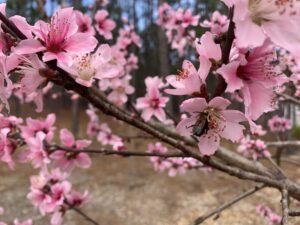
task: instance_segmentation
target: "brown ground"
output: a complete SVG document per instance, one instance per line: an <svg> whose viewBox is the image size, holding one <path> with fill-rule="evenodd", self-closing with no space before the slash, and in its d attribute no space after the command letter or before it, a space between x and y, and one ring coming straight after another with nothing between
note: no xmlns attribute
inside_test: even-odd
<svg viewBox="0 0 300 225"><path fill-rule="evenodd" d="M147 159L123 158L112 156L93 156L93 166L87 170L76 169L71 178L74 186L81 191L87 189L91 194L91 202L81 209L102 225L188 225L196 218L243 191L253 187L253 183L241 181L218 172L206 174L199 171L192 171L174 178L168 177L166 173L156 173ZM25 197L29 188L29 176L37 173L28 165L18 165L15 171L10 171L0 163L0 206L4 206L6 213L0 218L10 222L15 217L22 219L33 218L35 225L49 225L49 218L42 218L37 211ZM223 212L218 220L209 220L203 225L267 225L266 221L255 213L256 204L265 204L280 214L280 193L275 190L266 188L229 209ZM87 225L91 224L74 212L67 212L64 225ZM290 171L288 175L297 180L300 169L295 166L284 167ZM145 143L136 142L131 144L131 148L135 150L144 150ZM60 112L60 120L59 127L69 127L68 123L61 118L68 118ZM300 219L290 219L290 225L300 225ZM126 134L132 134L136 132L133 128L126 128ZM114 121L112 124L122 127Z"/></svg>

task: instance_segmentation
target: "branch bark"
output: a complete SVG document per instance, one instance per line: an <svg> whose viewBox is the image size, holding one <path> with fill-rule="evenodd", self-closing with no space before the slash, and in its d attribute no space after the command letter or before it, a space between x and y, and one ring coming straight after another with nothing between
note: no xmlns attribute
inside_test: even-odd
<svg viewBox="0 0 300 225"><path fill-rule="evenodd" d="M229 201L220 206L215 209L196 219L191 225L198 225L202 223L214 215L219 216L221 212L237 203L242 200L251 195L264 188L266 186L262 185L258 185L260 186L257 186L248 190L249 191L244 192L241 194L233 198Z"/></svg>

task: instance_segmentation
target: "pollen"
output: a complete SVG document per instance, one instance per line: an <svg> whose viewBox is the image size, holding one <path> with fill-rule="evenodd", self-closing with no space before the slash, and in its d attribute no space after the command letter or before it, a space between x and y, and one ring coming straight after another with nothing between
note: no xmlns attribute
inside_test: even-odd
<svg viewBox="0 0 300 225"><path fill-rule="evenodd" d="M189 74L187 70L185 69L181 69L183 70L178 70L178 75L177 73L176 80L178 81L188 78Z"/></svg>

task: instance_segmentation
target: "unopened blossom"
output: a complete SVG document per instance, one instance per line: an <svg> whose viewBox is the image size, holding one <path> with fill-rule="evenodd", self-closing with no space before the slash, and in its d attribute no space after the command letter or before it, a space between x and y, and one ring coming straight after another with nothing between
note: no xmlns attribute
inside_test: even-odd
<svg viewBox="0 0 300 225"><path fill-rule="evenodd" d="M69 65L72 63L70 53L79 53L84 54L93 51L97 44L96 38L92 34L78 32L78 26L76 22L75 15L73 8L64 8L59 10L51 17L51 23L49 24L41 20L35 23L34 27L32 28L33 32L38 39L32 39L22 40L16 48L15 52L19 54L27 54L40 52L44 52L43 57L43 61L57 60L65 63Z"/></svg>
<svg viewBox="0 0 300 225"><path fill-rule="evenodd" d="M92 54L74 55L72 59L72 66L68 66L66 63L58 62L58 66L68 72L72 76L74 77L76 82L83 85L88 87L92 85L94 79L99 79L97 80L108 78L113 78L119 76L119 71L118 67L114 67L110 62L112 60L111 51L110 47L106 44L102 44L104 45L100 45L96 52Z"/></svg>
<svg viewBox="0 0 300 225"><path fill-rule="evenodd" d="M91 141L87 140L76 140L76 142L72 133L66 129L62 129L60 132L60 140L62 144L63 147L71 148L75 150L71 152L62 150L58 150L51 154L51 158L53 159L53 166L61 169L67 172L71 172L75 167L85 168L89 168L91 165L91 160L87 153L81 152L76 153L76 150L82 150L87 147L91 144Z"/></svg>
<svg viewBox="0 0 300 225"><path fill-rule="evenodd" d="M277 116L274 116L270 119L268 121L268 125L271 131L274 132L285 132L292 129L292 124L291 120L288 119L283 117L280 117L276 115Z"/></svg>
<svg viewBox="0 0 300 225"><path fill-rule="evenodd" d="M165 120L166 116L164 109L163 109L166 105L169 100L169 98L167 97L163 97L160 95L159 86L156 81L157 80L154 76L154 78L149 77L145 80L147 91L147 93L145 97L138 98L137 101L136 108L143 111L142 112L141 117L146 121L150 120L152 116L155 116L158 120L163 121ZM162 82L160 81L158 80L158 82Z"/></svg>
<svg viewBox="0 0 300 225"><path fill-rule="evenodd" d="M210 30L213 34L218 35L222 34L223 33L227 32L229 24L229 20L228 20L227 16L223 15L218 11L214 11L212 15L210 19L211 20L204 20L201 24L202 27L210 28Z"/></svg>
<svg viewBox="0 0 300 225"><path fill-rule="evenodd" d="M220 143L220 139L223 138L236 142L240 140L243 136L243 131L244 127L238 123L245 121L245 117L240 111L234 110L225 110L230 105L230 101L227 100L221 97L214 97L209 103L203 98L194 98L184 101L181 105L181 111L189 113L191 117L181 120L179 124L177 125L176 130L180 135L186 136L195 135L198 140L198 144L200 151L203 155L213 155L218 148Z"/></svg>
<svg viewBox="0 0 300 225"><path fill-rule="evenodd" d="M164 91L168 94L175 95L199 95L201 92L201 88L203 84L204 86L204 82L201 77L201 76L191 62L185 59L182 66L182 70L179 71L177 75L170 75L166 77L167 82L175 89L167 89Z"/></svg>
<svg viewBox="0 0 300 225"><path fill-rule="evenodd" d="M95 35L95 30L93 26L92 25L92 18L88 15L81 12L77 10L75 10L76 22L78 26L78 32L84 33L88 33L92 35Z"/></svg>
<svg viewBox="0 0 300 225"><path fill-rule="evenodd" d="M116 26L115 22L113 20L106 18L110 15L109 14L106 10L98 10L96 14L95 13L96 29L98 31L100 35L104 36L105 39L112 39L112 31Z"/></svg>
<svg viewBox="0 0 300 225"><path fill-rule="evenodd" d="M273 43L288 50L299 57L300 49L300 39L298 30L300 29L299 19L300 17L300 7L299 9L300 2L296 0L284 0L282 1L274 0L222 0L229 6L234 5L234 15L233 20L235 23L236 29L235 31L237 39L237 43L239 47L254 47L261 46L268 36Z"/></svg>
<svg viewBox="0 0 300 225"><path fill-rule="evenodd" d="M200 68L198 72L199 72L202 79L205 82L210 70L213 65L218 64L221 59L222 55L220 44L216 44L214 40L214 36L211 32L206 32L200 39L200 41L198 40L195 41L195 45L198 53L199 54Z"/></svg>
<svg viewBox="0 0 300 225"><path fill-rule="evenodd" d="M223 66L217 70L217 73L221 75L225 80L227 84L227 88L226 91L232 93L238 90L244 99L245 109L245 113L247 117L253 120L257 120L263 113L274 110L274 88L277 86L282 84L287 81L286 77L282 73L279 67L274 62L276 59L274 46L267 40L262 46L247 51L239 57L234 59L228 64Z"/></svg>
<svg viewBox="0 0 300 225"><path fill-rule="evenodd" d="M55 114L49 114L46 119L42 120L43 119L37 119L27 118L26 121L26 126L21 126L21 136L26 140L33 137L36 137L37 133L40 132L45 134L45 139L49 142L53 139L54 133L55 128L54 125L56 118Z"/></svg>

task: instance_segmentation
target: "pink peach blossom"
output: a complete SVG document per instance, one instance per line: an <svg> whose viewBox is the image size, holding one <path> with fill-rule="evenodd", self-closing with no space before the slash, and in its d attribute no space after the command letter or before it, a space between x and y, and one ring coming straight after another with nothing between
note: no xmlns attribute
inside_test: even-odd
<svg viewBox="0 0 300 225"><path fill-rule="evenodd" d="M57 150L50 156L53 160L53 166L59 168L60 168L67 172L71 172L75 167L88 168L91 166L91 160L87 153L81 152L78 153L74 152L69 152L62 150ZM77 140L76 142L72 133L66 129L62 129L60 132L60 139L63 146L66 147L73 148L77 150L82 150L87 147L91 144L91 141L87 140Z"/></svg>
<svg viewBox="0 0 300 225"><path fill-rule="evenodd" d="M88 33L92 35L95 35L95 30L93 26L92 25L92 18L88 15L81 12L77 10L75 10L76 22L78 26L78 32L84 33Z"/></svg>
<svg viewBox="0 0 300 225"><path fill-rule="evenodd" d="M229 20L228 20L227 16L223 15L218 11L214 11L212 15L210 19L211 20L204 20L200 25L203 27L210 28L210 30L213 34L218 35L222 34L223 33L227 32L229 24Z"/></svg>
<svg viewBox="0 0 300 225"><path fill-rule="evenodd" d="M91 35L87 33L82 33L78 32L78 24L77 26L73 8L65 8L57 11L54 16L52 16L50 25L41 20L37 22L32 29L34 33L38 39L29 39L21 41L17 47L16 46L15 52L19 54L27 54L40 52L44 52L43 57L43 61L58 60L70 65L71 61L70 53L80 53L84 54L93 51L97 44L97 40Z"/></svg>
<svg viewBox="0 0 300 225"><path fill-rule="evenodd" d="M141 117L146 121L150 120L152 116L155 116L158 120L163 121L167 118L163 109L166 105L169 100L169 98L160 96L160 92L158 88L159 87L159 83L161 83L160 78L159 80L157 76L153 78L149 77L145 80L147 91L146 97L142 97L137 99L137 103L136 105L137 109L143 110Z"/></svg>
<svg viewBox="0 0 300 225"><path fill-rule="evenodd" d="M245 121L245 116L240 112L236 110L225 110L230 105L230 101L227 100L221 97L214 97L209 103L203 98L194 98L184 101L181 106L181 110L190 114L189 118L181 120L179 124L177 125L176 130L180 135L189 136L193 134L197 135L199 149L203 155L213 155L219 146L221 137L235 142L239 141L243 136L243 131L244 127L238 123Z"/></svg>
<svg viewBox="0 0 300 225"><path fill-rule="evenodd" d="M273 102L274 96L273 88L288 80L282 73L279 67L274 64L275 56L275 50L273 45L267 40L262 46L250 50L241 55L237 58L233 60L228 64L223 66L216 71L223 77L227 83L227 87L226 91L232 93L239 90L244 100L246 116L253 120L257 120L263 113L274 110L274 106Z"/></svg>
<svg viewBox="0 0 300 225"><path fill-rule="evenodd" d="M112 31L116 26L115 22L112 20L107 18L109 14L106 10L98 10L96 14L95 13L96 29L98 31L100 35L104 36L105 39L112 39Z"/></svg>
<svg viewBox="0 0 300 225"><path fill-rule="evenodd" d="M279 1L273 0L268 1L262 0L228 0L224 2L229 6L234 5L234 16L233 20L235 23L236 29L237 45L240 47L257 47L262 45L268 36L273 43L288 50L297 56L299 56L300 48L300 40L298 32L300 26L299 22L300 14L300 3L296 0Z"/></svg>
<svg viewBox="0 0 300 225"><path fill-rule="evenodd" d="M173 87L176 89L167 89L164 91L168 94L175 95L188 95L199 94L201 91L201 87L204 83L200 75L194 66L190 61L186 60L185 59L182 66L182 70L178 72L180 73L177 75L170 75L166 77L167 82Z"/></svg>

